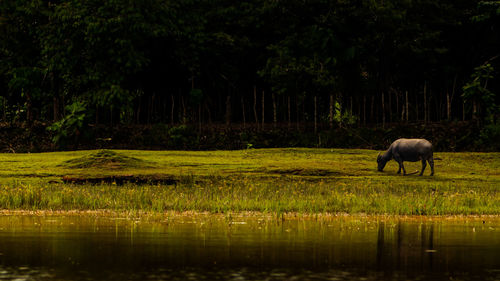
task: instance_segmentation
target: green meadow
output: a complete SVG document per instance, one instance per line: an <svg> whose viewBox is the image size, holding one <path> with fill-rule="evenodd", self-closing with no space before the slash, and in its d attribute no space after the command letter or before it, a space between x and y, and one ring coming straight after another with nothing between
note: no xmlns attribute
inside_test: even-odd
<svg viewBox="0 0 500 281"><path fill-rule="evenodd" d="M423 177L416 174L404 176L396 174L398 164L390 160L382 173L376 170L377 150L289 148L285 149L253 149L234 151L162 151L102 150L23 154L0 154L0 210L109 210L122 212L135 211L153 212L188 211L217 213L240 212L258 212L278 214L289 213L307 214L330 213L407 215L500 215L500 153L435 153L441 160L435 160L435 175L431 177L428 165ZM405 162L407 173L422 169L420 162Z"/></svg>

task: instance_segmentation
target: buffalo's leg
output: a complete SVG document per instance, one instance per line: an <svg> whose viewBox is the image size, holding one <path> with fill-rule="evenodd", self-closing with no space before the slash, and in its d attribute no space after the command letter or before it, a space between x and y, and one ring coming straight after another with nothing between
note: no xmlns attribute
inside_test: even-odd
<svg viewBox="0 0 500 281"><path fill-rule="evenodd" d="M426 167L426 160L424 159L422 159L422 169L419 175L420 176L422 176Z"/></svg>
<svg viewBox="0 0 500 281"><path fill-rule="evenodd" d="M428 161L431 168L431 172L430 176L433 176L434 174L434 162L432 156Z"/></svg>
<svg viewBox="0 0 500 281"><path fill-rule="evenodd" d="M403 171L403 175L407 174L406 173L405 166L404 168L403 161L399 155L394 155L394 160L399 164L399 168L397 173L400 174L401 172L401 168Z"/></svg>
<svg viewBox="0 0 500 281"><path fill-rule="evenodd" d="M403 166L403 161L399 161L398 160L399 166L398 174L402 173L401 172L401 168L403 171L403 175L406 175L406 171L404 165Z"/></svg>

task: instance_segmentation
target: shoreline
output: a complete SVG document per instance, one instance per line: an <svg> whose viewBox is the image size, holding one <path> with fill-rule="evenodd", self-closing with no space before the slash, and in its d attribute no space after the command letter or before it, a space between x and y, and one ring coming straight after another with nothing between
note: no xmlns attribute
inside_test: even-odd
<svg viewBox="0 0 500 281"><path fill-rule="evenodd" d="M95 210L15 210L1 209L0 216L35 216L42 217L71 216L92 217L113 218L154 220L163 219L190 218L205 218L228 219L238 218L257 219L265 219L281 221L292 220L319 220L324 221L339 219L367 219L412 221L425 220L429 221L436 220L442 221L479 220L491 219L500 221L500 215L405 215L383 214L372 214L358 213L354 214L342 213L305 213L289 212L285 213L249 211L218 213L213 213L205 211L169 211L161 212L135 211Z"/></svg>

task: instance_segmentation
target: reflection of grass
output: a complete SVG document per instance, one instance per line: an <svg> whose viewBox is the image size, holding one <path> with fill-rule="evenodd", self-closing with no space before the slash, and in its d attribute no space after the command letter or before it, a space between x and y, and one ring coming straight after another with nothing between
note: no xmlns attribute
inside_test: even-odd
<svg viewBox="0 0 500 281"><path fill-rule="evenodd" d="M136 159L138 165L90 165L86 168L73 169L61 164L71 159L87 159L97 152L92 151L31 154L0 154L0 209L51 209L55 210L86 209L165 211L169 210L186 211L190 210L216 212L253 211L281 213L286 212L310 213L333 212L387 214L417 214L432 215L455 214L500 214L500 153L436 153L444 160L436 161L436 173L435 177L414 175L405 177L396 174L397 164L393 161L389 162L384 173L376 172L376 151L363 150L291 149L266 149L260 150L195 152L173 151L117 151L121 157ZM169 176L179 179L177 185L131 185L117 186L112 184L78 185L53 184L48 182L59 181L63 175L94 177L106 175ZM420 163L406 163L407 172L420 169ZM145 168L140 163L156 163Z"/></svg>

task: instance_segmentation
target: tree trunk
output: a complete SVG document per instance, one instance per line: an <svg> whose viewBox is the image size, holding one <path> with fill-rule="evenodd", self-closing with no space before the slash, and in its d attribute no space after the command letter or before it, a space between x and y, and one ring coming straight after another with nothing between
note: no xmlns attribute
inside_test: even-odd
<svg viewBox="0 0 500 281"><path fill-rule="evenodd" d="M30 126L31 127L33 120L32 101L32 97L30 93L28 91L26 94L26 106L27 122L28 126Z"/></svg>
<svg viewBox="0 0 500 281"><path fill-rule="evenodd" d="M226 97L226 115L225 113L226 121L226 126L229 126L231 122L231 95L228 94Z"/></svg>
<svg viewBox="0 0 500 281"><path fill-rule="evenodd" d="M302 103L301 104L301 120L304 125L304 129L308 128L307 127L305 112L306 112L306 108L304 107L306 107L305 98L306 100L305 96L304 99Z"/></svg>
<svg viewBox="0 0 500 281"><path fill-rule="evenodd" d="M419 96L417 93L416 97L416 101L415 105L416 111L416 120L418 123L419 119L419 108L418 104L419 106L418 100L418 96Z"/></svg>
<svg viewBox="0 0 500 281"><path fill-rule="evenodd" d="M62 112L62 117L65 117L66 115L65 99L65 95L64 94L61 96Z"/></svg>
<svg viewBox="0 0 500 281"><path fill-rule="evenodd" d="M406 122L409 122L409 103L408 96L408 92L407 90L405 94L407 96L405 97L406 103Z"/></svg>
<svg viewBox="0 0 500 281"><path fill-rule="evenodd" d="M257 128L258 130L259 128L259 123L258 116L256 108L257 101L257 97L256 86L254 86L254 99L253 108L255 121Z"/></svg>
<svg viewBox="0 0 500 281"><path fill-rule="evenodd" d="M472 119L476 119L478 110L478 107L476 99L474 99L473 102L473 106Z"/></svg>
<svg viewBox="0 0 500 281"><path fill-rule="evenodd" d="M162 114L162 121L163 123L167 123L167 100L165 96L163 96L162 99L163 103Z"/></svg>
<svg viewBox="0 0 500 281"><path fill-rule="evenodd" d="M404 123L405 119L405 107L403 103L402 107L401 116L401 121L403 121Z"/></svg>
<svg viewBox="0 0 500 281"><path fill-rule="evenodd" d="M314 96L314 132L317 133L317 98L318 97Z"/></svg>
<svg viewBox="0 0 500 281"><path fill-rule="evenodd" d="M357 99L358 103L357 101L358 108L357 117L358 115L357 122L358 120L357 124L358 128L361 124L361 102L359 101L359 97L357 97Z"/></svg>
<svg viewBox="0 0 500 281"><path fill-rule="evenodd" d="M277 127L277 107L276 103L275 94L276 93L272 92L273 111L273 128L276 129Z"/></svg>
<svg viewBox="0 0 500 281"><path fill-rule="evenodd" d="M465 111L466 113L465 108L465 101L463 101L462 106L462 121L465 121L466 114Z"/></svg>
<svg viewBox="0 0 500 281"><path fill-rule="evenodd" d="M428 121L428 117L427 100L427 86L425 81L424 86L424 123L427 124L429 120Z"/></svg>
<svg viewBox="0 0 500 281"><path fill-rule="evenodd" d="M211 116L212 116L210 107L209 107L207 102L205 102L203 103L206 113L207 111L208 117L208 122L211 126L212 124L212 120Z"/></svg>
<svg viewBox="0 0 500 281"><path fill-rule="evenodd" d="M349 114L352 115L353 113L353 98L351 95L350 100L350 110Z"/></svg>
<svg viewBox="0 0 500 281"><path fill-rule="evenodd" d="M299 98L297 94L296 97L296 128L298 132L300 130L300 126L299 121L300 123L299 104Z"/></svg>
<svg viewBox="0 0 500 281"><path fill-rule="evenodd" d="M53 101L53 121L55 122L59 120L59 100L57 96L55 95L54 94ZM4 103L5 105L5 100ZM97 110L96 113L97 115Z"/></svg>
<svg viewBox="0 0 500 281"><path fill-rule="evenodd" d="M175 99L173 93L171 96L171 115L170 122L173 127L174 121L174 115L175 103Z"/></svg>
<svg viewBox="0 0 500 281"><path fill-rule="evenodd" d="M7 122L6 116L7 108L7 99L5 98L3 98L3 121L6 122Z"/></svg>
<svg viewBox="0 0 500 281"><path fill-rule="evenodd" d="M194 74L191 78L191 91L193 91L195 87L195 78ZM183 100L184 116L183 120L184 119L185 121L183 122L186 122L186 107L184 105L184 100ZM193 120L192 121L194 122L194 111L193 113L192 112L193 116L193 118L192 116ZM200 133L201 131L201 125L200 127ZM189 100L189 95L188 97L188 102ZM195 110L191 110L193 111Z"/></svg>
<svg viewBox="0 0 500 281"><path fill-rule="evenodd" d="M434 100L435 104L435 118L434 120L439 122L443 120L443 102L442 95L438 95L440 94L434 96L433 97L432 92L430 92L430 100ZM432 111L428 114L430 114L430 118L432 121Z"/></svg>
<svg viewBox="0 0 500 281"><path fill-rule="evenodd" d="M198 117L199 129L199 133L201 136L202 128L202 107L201 102L198 106Z"/></svg>
<svg viewBox="0 0 500 281"><path fill-rule="evenodd" d="M394 91L396 99L396 112L395 114L397 115L395 115L397 119L399 116L399 93L398 91ZM399 120L402 121L402 118Z"/></svg>
<svg viewBox="0 0 500 281"><path fill-rule="evenodd" d="M330 94L329 111L329 125L330 129L333 129L334 121L334 98L333 94Z"/></svg>
<svg viewBox="0 0 500 281"><path fill-rule="evenodd" d="M244 98L242 95L241 100L242 110L242 114L243 128L246 129L246 118L245 105Z"/></svg>
<svg viewBox="0 0 500 281"><path fill-rule="evenodd" d="M151 111L152 105L152 99L150 98L148 98L148 102L147 106L148 104L147 111L147 124L150 124L151 120L151 115L152 113L151 114L152 109Z"/></svg>
<svg viewBox="0 0 500 281"><path fill-rule="evenodd" d="M385 104L384 97L384 93L382 90L382 100L381 98L382 102L382 128L385 128Z"/></svg>
<svg viewBox="0 0 500 281"><path fill-rule="evenodd" d="M262 94L262 123L261 127L263 131L264 130L265 122L265 92L263 89Z"/></svg>
<svg viewBox="0 0 500 281"><path fill-rule="evenodd" d="M449 91L447 91L446 94L447 111L447 119L448 121L451 120L451 101Z"/></svg>
<svg viewBox="0 0 500 281"><path fill-rule="evenodd" d="M339 110L340 116L338 126L340 129L342 126L342 115L343 105L342 101L343 103L342 93L339 93L337 100L337 101L339 105Z"/></svg>
<svg viewBox="0 0 500 281"><path fill-rule="evenodd" d="M392 96L391 92L393 92L389 90L388 93L388 108L387 106L389 118L389 122L392 123Z"/></svg>
<svg viewBox="0 0 500 281"><path fill-rule="evenodd" d="M363 95L363 125L366 126L366 95Z"/></svg>
<svg viewBox="0 0 500 281"><path fill-rule="evenodd" d="M288 129L292 128L291 127L291 107L290 96L287 96L287 100L288 116Z"/></svg>
<svg viewBox="0 0 500 281"><path fill-rule="evenodd" d="M371 104L370 117L370 121L372 122L376 121L374 119L374 101L375 97L376 96L372 95L371 100Z"/></svg>
<svg viewBox="0 0 500 281"><path fill-rule="evenodd" d="M451 106L453 102L454 94L455 96L456 85L457 75L455 75L453 84L451 97L449 99L449 120L453 119L452 118L452 110Z"/></svg>
<svg viewBox="0 0 500 281"><path fill-rule="evenodd" d="M181 93L181 97L182 113L182 123L184 126L187 122L187 115L185 103L184 98L184 97Z"/></svg>
<svg viewBox="0 0 500 281"><path fill-rule="evenodd" d="M136 124L140 124L140 116L142 104L142 96L139 96L138 99L138 106L136 112Z"/></svg>
<svg viewBox="0 0 500 281"><path fill-rule="evenodd" d="M151 110L150 108L151 114L151 121L154 122L155 122L156 112L156 105L155 107L156 103L156 95L157 94L153 93L151 99Z"/></svg>

